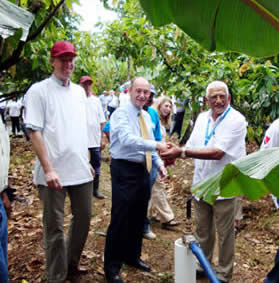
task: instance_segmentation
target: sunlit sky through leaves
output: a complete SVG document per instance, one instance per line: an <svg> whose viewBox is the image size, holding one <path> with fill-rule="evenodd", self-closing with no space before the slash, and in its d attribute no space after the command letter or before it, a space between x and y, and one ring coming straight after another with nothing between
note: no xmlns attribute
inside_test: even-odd
<svg viewBox="0 0 279 283"><path fill-rule="evenodd" d="M92 31L97 29L94 27L96 23L101 22L105 23L107 22L111 22L118 17L115 15L117 14L112 11L105 9L102 3L98 0L80 0L80 6L76 5L74 5L74 10L83 17L83 20L81 24L80 29L84 31Z"/></svg>

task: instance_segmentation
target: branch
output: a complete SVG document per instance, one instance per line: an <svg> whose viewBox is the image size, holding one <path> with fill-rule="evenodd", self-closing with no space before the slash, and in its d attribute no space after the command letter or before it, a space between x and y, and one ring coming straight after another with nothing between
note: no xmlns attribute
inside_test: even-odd
<svg viewBox="0 0 279 283"><path fill-rule="evenodd" d="M61 0L58 4L48 16L39 27L34 33L28 36L26 42L28 42L35 39L41 32L51 19L55 14L60 7L64 4L65 0Z"/></svg>
<svg viewBox="0 0 279 283"><path fill-rule="evenodd" d="M161 51L159 47L154 44L151 43L150 45L156 48L157 51L159 52L163 59L163 62L171 72L176 74L177 76L182 78L183 79L184 79L180 74L175 67L172 67L169 63L166 57L165 58L165 54Z"/></svg>
<svg viewBox="0 0 279 283"><path fill-rule="evenodd" d="M59 3L48 16L38 28L34 33L28 36L26 42L20 41L17 47L14 51L12 55L2 63L0 65L0 72L1 72L8 69L12 66L16 64L18 61L21 53L23 49L25 44L30 41L34 40L42 31L51 19L55 14L60 7L64 4L65 0L61 0Z"/></svg>

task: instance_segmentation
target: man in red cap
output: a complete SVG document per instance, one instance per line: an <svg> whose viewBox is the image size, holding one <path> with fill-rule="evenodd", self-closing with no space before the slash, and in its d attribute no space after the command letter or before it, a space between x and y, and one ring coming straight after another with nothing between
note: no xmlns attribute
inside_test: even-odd
<svg viewBox="0 0 279 283"><path fill-rule="evenodd" d="M88 149L90 153L90 163L94 169L95 173L93 184L93 194L97 199L102 199L105 197L99 191L99 182L101 163L101 148L102 150L106 142L102 138L102 130L106 121L103 111L102 107L101 102L97 96L92 93L92 85L93 81L90 76L83 76L80 80L80 84L84 89L86 93L87 97L86 112L87 110L87 120L88 142Z"/></svg>
<svg viewBox="0 0 279 283"><path fill-rule="evenodd" d="M85 243L87 239L92 211L92 183L94 171L89 164L88 159L86 116L86 97L83 89L69 80L74 69L75 47L70 43L65 41L55 42L52 48L50 61L53 71L51 77L32 85L26 94L26 125L29 130L34 150L37 156L34 173L34 183L38 186L40 198L43 204L43 221L46 258L46 266L47 278L49 282L63 282L68 277L80 274L83 270L79 266L80 257ZM72 219L66 244L64 237L64 207L66 194L68 194L71 202Z"/></svg>

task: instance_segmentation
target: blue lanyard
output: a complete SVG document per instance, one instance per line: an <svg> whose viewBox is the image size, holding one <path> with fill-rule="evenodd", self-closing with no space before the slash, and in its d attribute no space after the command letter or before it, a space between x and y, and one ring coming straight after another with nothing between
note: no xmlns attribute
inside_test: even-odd
<svg viewBox="0 0 279 283"><path fill-rule="evenodd" d="M231 109L231 108L230 106L217 122L213 128L210 133L208 133L209 131L210 120L211 120L209 116L206 130L204 146L207 146L208 143L211 138L215 133L215 131L217 127L224 119L228 113Z"/></svg>

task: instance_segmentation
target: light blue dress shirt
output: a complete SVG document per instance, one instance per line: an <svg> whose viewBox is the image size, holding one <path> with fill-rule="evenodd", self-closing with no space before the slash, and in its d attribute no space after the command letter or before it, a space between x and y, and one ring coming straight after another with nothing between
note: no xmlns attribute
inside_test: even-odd
<svg viewBox="0 0 279 283"><path fill-rule="evenodd" d="M151 119L149 115L146 111L142 110L142 114L149 133L149 140L144 139L141 135L140 127L138 118L139 110L131 103L117 109L112 115L110 121L110 140L111 138L110 153L113 159L123 159L134 162L139 163L145 162L145 152L152 152L152 161L153 165L157 168L161 167L163 163L158 155L156 151L156 142L153 135L152 128L152 124Z"/></svg>

